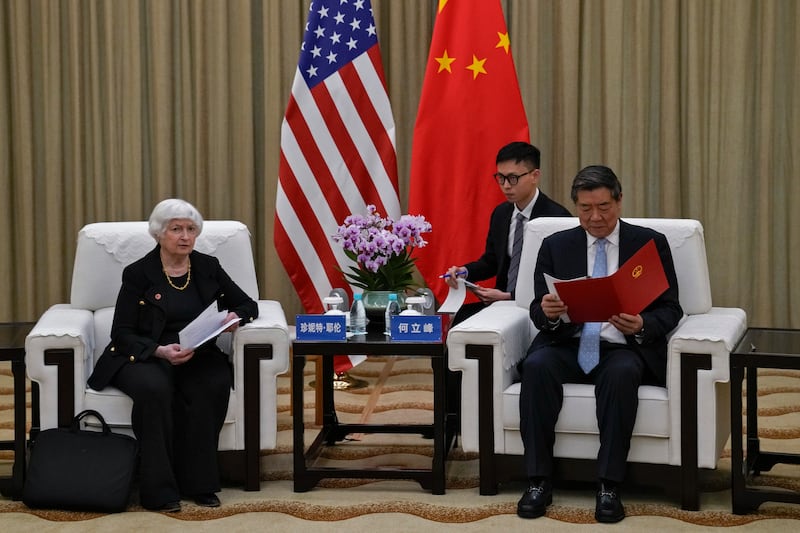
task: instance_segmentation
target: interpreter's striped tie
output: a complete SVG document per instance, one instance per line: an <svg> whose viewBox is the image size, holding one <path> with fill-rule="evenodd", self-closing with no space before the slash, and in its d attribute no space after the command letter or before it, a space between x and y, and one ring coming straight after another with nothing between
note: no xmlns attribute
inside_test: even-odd
<svg viewBox="0 0 800 533"><path fill-rule="evenodd" d="M516 223L513 242L511 259L510 261L507 279L507 286L506 288L508 292L514 292L515 290L519 271L519 267L523 241L524 231L524 225L527 220L523 213L518 213L516 217Z"/></svg>

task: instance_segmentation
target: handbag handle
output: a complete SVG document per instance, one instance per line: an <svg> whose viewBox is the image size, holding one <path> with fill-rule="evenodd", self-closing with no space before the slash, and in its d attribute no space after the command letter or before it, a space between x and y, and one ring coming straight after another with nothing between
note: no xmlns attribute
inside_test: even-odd
<svg viewBox="0 0 800 533"><path fill-rule="evenodd" d="M69 431L75 432L80 431L80 421L84 418L88 416L93 416L101 422L102 426L102 434L107 435L111 433L110 429L108 425L101 414L95 410L88 409L81 412L74 417Z"/></svg>

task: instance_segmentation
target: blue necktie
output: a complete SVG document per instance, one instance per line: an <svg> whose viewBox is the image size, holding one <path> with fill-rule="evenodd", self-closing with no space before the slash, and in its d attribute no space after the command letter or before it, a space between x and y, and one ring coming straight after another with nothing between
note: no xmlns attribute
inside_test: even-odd
<svg viewBox="0 0 800 533"><path fill-rule="evenodd" d="M512 248L512 253L509 265L506 288L507 292L514 292L516 287L518 276L524 233L524 225L527 220L522 213L518 213L516 217L516 223Z"/></svg>
<svg viewBox="0 0 800 533"><path fill-rule="evenodd" d="M589 323L585 323L581 334L578 355L578 363L587 375L599 363L599 350L600 334L602 323L598 322L593 322ZM603 238L595 240L596 251L595 260L592 275L593 278L603 277L607 275L607 264L605 244L608 242Z"/></svg>

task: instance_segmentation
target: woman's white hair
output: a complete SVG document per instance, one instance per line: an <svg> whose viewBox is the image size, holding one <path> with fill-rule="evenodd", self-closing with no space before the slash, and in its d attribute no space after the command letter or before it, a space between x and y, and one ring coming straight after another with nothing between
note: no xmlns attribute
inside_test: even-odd
<svg viewBox="0 0 800 533"><path fill-rule="evenodd" d="M149 218L149 232L153 238L157 240L165 231L169 222L174 219L190 219L197 228L197 236L202 232L203 223L203 219L198 210L190 203L180 199L165 199L157 204L154 208Z"/></svg>

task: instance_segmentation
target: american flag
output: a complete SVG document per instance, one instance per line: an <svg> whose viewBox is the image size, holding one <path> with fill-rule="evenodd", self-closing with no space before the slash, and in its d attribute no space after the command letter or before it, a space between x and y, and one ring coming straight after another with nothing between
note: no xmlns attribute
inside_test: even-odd
<svg viewBox="0 0 800 533"><path fill-rule="evenodd" d="M291 93L281 130L281 152L277 193L274 238L278 253L307 313L317 313L323 310L322 299L335 287L349 288L337 266L345 271L352 263L331 237L347 215L354 213L366 213L366 206L373 203L380 212L392 218L400 217L400 208L398 195L394 121L386 88L375 23L369 0L312 0Z"/></svg>

